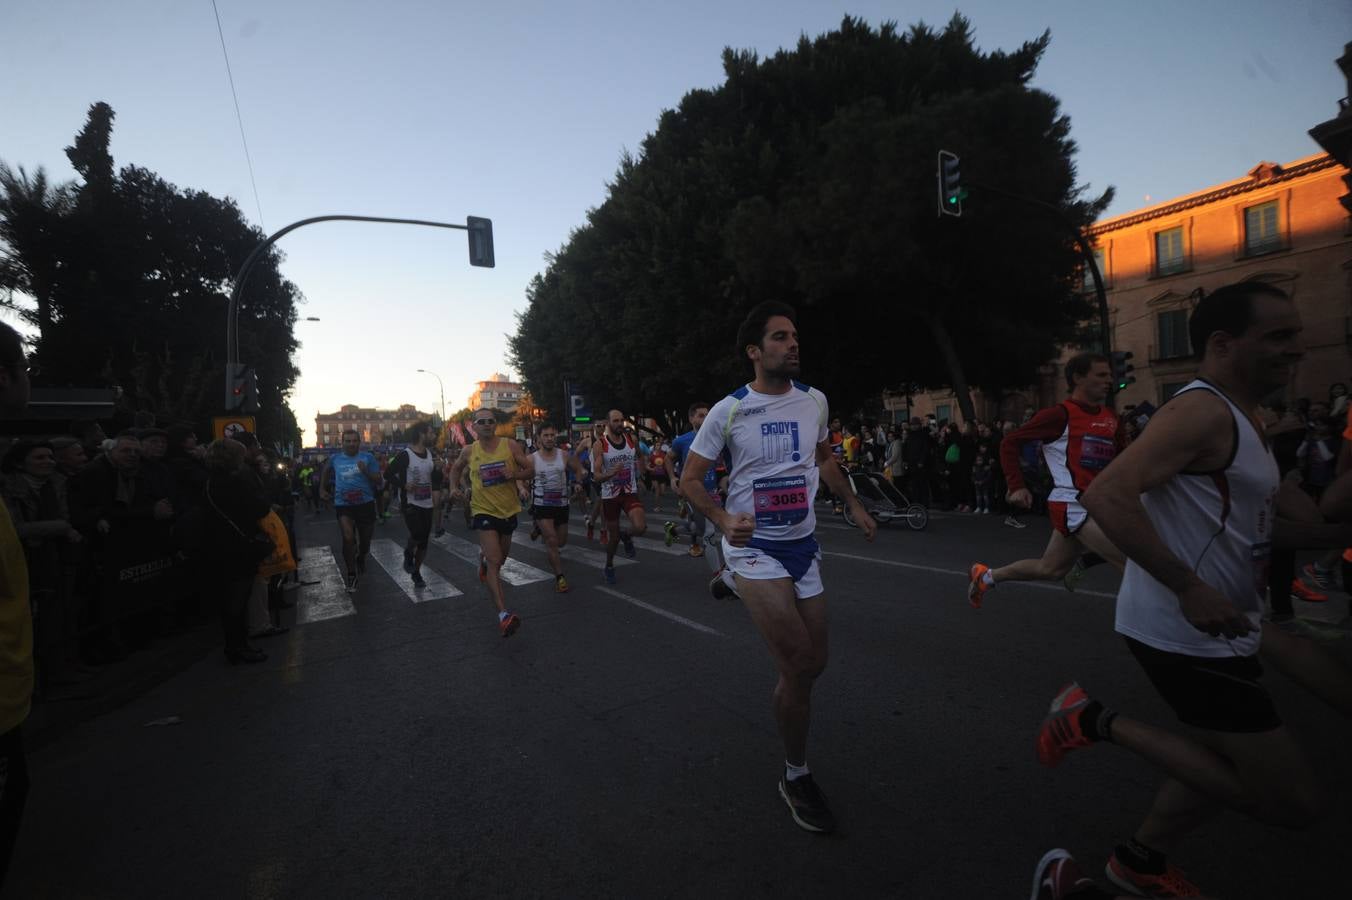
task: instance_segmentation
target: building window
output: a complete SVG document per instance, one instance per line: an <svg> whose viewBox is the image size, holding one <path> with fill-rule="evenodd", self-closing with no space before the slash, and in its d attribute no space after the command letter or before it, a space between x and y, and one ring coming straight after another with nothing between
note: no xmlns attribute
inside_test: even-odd
<svg viewBox="0 0 1352 900"><path fill-rule="evenodd" d="M935 416L937 421L942 423L950 419L951 415L951 404L938 404L935 409Z"/></svg>
<svg viewBox="0 0 1352 900"><path fill-rule="evenodd" d="M1107 289L1109 282L1105 249L1101 247L1093 247L1092 252L1094 262L1097 267L1105 289ZM1088 265L1086 263L1083 267L1081 289L1085 293L1095 293L1096 291L1093 275Z"/></svg>
<svg viewBox="0 0 1352 900"><path fill-rule="evenodd" d="M1180 226L1155 233L1156 269L1156 276L1163 276L1185 271L1186 265L1183 242L1183 228Z"/></svg>
<svg viewBox="0 0 1352 900"><path fill-rule="evenodd" d="M1160 387L1161 395L1161 404L1166 402L1180 390L1190 382L1170 382L1162 383Z"/></svg>
<svg viewBox="0 0 1352 900"><path fill-rule="evenodd" d="M1157 316L1158 330L1158 352L1156 358L1163 360L1182 358L1190 356L1191 352L1187 327L1189 312L1186 308L1161 312Z"/></svg>
<svg viewBox="0 0 1352 900"><path fill-rule="evenodd" d="M1282 242L1278 224L1278 202L1275 200L1249 207L1244 210L1245 242L1245 255L1258 255L1282 249Z"/></svg>

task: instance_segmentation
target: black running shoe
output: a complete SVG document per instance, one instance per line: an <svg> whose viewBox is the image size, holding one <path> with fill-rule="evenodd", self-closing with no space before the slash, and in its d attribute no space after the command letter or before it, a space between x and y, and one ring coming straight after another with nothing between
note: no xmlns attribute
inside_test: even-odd
<svg viewBox="0 0 1352 900"><path fill-rule="evenodd" d="M790 781L783 775L779 783L779 793L789 807L794 821L797 825L805 830L818 833L831 833L835 828L835 819L829 808L825 797L809 774Z"/></svg>
<svg viewBox="0 0 1352 900"><path fill-rule="evenodd" d="M414 558L412 554L406 552L404 556L403 567L405 572L412 574L414 571Z"/></svg>
<svg viewBox="0 0 1352 900"><path fill-rule="evenodd" d="M411 574L411 582L415 588L425 588L427 583L426 582L419 571L413 571Z"/></svg>
<svg viewBox="0 0 1352 900"><path fill-rule="evenodd" d="M724 581L722 577L722 569L710 580L709 587L712 595L715 599L722 600L740 599L738 594L730 587Z"/></svg>

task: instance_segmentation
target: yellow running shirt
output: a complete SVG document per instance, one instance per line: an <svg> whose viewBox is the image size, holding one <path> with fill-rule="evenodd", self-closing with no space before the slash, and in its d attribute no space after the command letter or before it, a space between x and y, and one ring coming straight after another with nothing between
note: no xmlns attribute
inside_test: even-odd
<svg viewBox="0 0 1352 900"><path fill-rule="evenodd" d="M491 452L484 449L481 442L477 441L470 445L470 458L468 466L471 482L471 511L473 515L486 515L501 519L507 519L521 512L521 506L515 482L508 477L516 473L516 465L511 453L509 439L498 437L496 448Z"/></svg>

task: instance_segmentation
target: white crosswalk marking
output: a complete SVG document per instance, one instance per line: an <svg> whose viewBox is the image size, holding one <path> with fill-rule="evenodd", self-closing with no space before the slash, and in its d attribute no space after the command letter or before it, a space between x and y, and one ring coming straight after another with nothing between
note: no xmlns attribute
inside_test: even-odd
<svg viewBox="0 0 1352 900"><path fill-rule="evenodd" d="M511 586L518 586L548 580L553 580L554 576L550 572L534 567L508 557L500 573L501 579ZM447 534L432 538L433 543L455 556L478 567L480 556L480 548L478 544ZM521 544L514 539L512 553Z"/></svg>
<svg viewBox="0 0 1352 900"><path fill-rule="evenodd" d="M305 624L335 618L353 615L357 612L351 599L346 593L341 571L336 562L331 548L327 546L303 546L298 549L302 558L299 567L300 581L319 581L313 585L302 585L299 589L296 604L296 624Z"/></svg>
<svg viewBox="0 0 1352 900"><path fill-rule="evenodd" d="M426 581L426 587L418 588L412 584L410 575L403 570L404 551L402 546L389 539L372 540L370 558L376 561L389 575L394 582L412 602L417 603L462 596L463 592L457 588L438 573L424 565L421 573Z"/></svg>
<svg viewBox="0 0 1352 900"><path fill-rule="evenodd" d="M560 554L563 559L576 562L587 567L604 570L606 553L572 545L571 543L560 549ZM520 548L541 553L548 553L543 541L531 542L524 538L513 540L513 552ZM633 565L636 561L617 555L615 562L616 566Z"/></svg>

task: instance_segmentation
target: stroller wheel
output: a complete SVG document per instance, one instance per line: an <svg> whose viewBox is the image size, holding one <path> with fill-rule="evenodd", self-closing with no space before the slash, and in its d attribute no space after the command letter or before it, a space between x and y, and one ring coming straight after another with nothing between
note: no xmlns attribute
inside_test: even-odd
<svg viewBox="0 0 1352 900"><path fill-rule="evenodd" d="M852 528L857 528L858 524L854 517L851 509L849 505L846 505L842 513L844 521Z"/></svg>
<svg viewBox="0 0 1352 900"><path fill-rule="evenodd" d="M904 514L908 525L915 531L923 530L927 525L928 521L928 511L922 504L911 504L906 509Z"/></svg>

